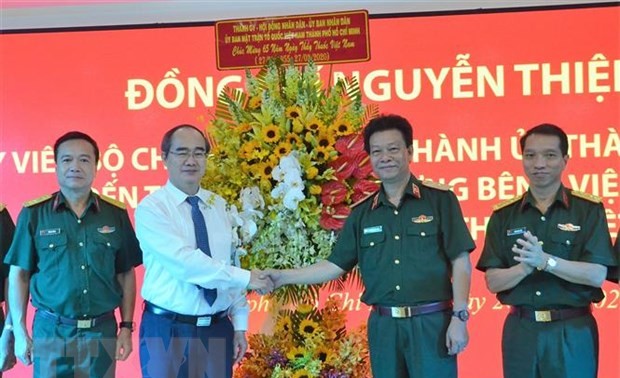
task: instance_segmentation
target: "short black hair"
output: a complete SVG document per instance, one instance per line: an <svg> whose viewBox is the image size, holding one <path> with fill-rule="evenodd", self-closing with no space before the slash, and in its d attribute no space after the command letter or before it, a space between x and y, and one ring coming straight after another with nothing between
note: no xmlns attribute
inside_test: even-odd
<svg viewBox="0 0 620 378"><path fill-rule="evenodd" d="M203 131L202 131L195 126L188 124L182 124L172 128L165 133L162 139L161 146L162 158L166 158L170 150L172 142L173 134L180 129L187 128L193 129L202 135L205 143L205 152L209 153L211 146Z"/></svg>
<svg viewBox="0 0 620 378"><path fill-rule="evenodd" d="M563 156L568 156L568 138L566 133L559 127L553 124L548 123L544 123L536 126L530 129L520 138L520 142L521 152L523 152L527 138L533 134L546 135L557 136L560 141L560 149Z"/></svg>
<svg viewBox="0 0 620 378"><path fill-rule="evenodd" d="M390 114L384 114L369 121L363 131L364 141L364 150L368 153L370 153L370 147L369 140L372 135L377 132L389 130L398 130L401 134L408 149L413 144L413 132L412 127L408 120L398 115Z"/></svg>
<svg viewBox="0 0 620 378"><path fill-rule="evenodd" d="M98 146L95 140L87 134L79 131L71 131L66 133L60 137L56 140L53 148L54 152L54 159L57 163L57 157L59 146L63 143L70 140L85 140L93 146L95 157L95 164L98 164L100 151Z"/></svg>

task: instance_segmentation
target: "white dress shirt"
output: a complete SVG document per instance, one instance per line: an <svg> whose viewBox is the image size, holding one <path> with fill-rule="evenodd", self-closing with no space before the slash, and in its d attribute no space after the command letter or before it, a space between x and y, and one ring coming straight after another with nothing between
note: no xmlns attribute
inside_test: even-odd
<svg viewBox="0 0 620 378"><path fill-rule="evenodd" d="M167 310L186 315L200 315L211 314L228 309L235 330L247 330L249 309L244 291L250 280L250 272L232 265L233 261L232 228L226 213L226 204L224 198L201 188L196 195L201 199L199 206L204 216L209 236L210 257L197 248L191 212L191 205L186 201L187 195L168 181L165 186L145 197L139 204L135 212L136 234L143 252L143 261L145 272L141 294L144 299ZM200 287L217 289L217 298L213 306L209 306Z"/></svg>

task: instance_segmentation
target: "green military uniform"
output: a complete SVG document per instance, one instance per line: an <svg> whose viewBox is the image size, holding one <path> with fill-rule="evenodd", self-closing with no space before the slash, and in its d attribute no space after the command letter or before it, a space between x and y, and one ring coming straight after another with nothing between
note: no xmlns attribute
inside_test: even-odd
<svg viewBox="0 0 620 378"><path fill-rule="evenodd" d="M535 206L535 201L530 192L497 206L488 223L485 245L476 269L484 271L490 268L507 268L518 264L511 249L527 230L539 239L545 252L563 259L612 266L617 266L617 261L613 254L604 209L596 197L579 192L572 191L562 186L557 193L554 202L544 215ZM598 354L598 334L595 320L591 314L569 319L550 322L538 322L512 314L506 319L502 341L504 376L508 378L596 377ZM548 272L536 270L511 289L498 293L497 298L501 303L525 309L538 310L586 308L593 302L599 302L605 296L600 288L568 282Z"/></svg>
<svg viewBox="0 0 620 378"><path fill-rule="evenodd" d="M141 263L141 252L126 210L119 202L92 193L83 216L78 217L68 206L63 195L59 192L27 203L18 218L14 241L5 259L6 264L18 266L31 273L30 290L33 306L37 308L33 328L35 376L74 377L74 369L95 377L114 376L114 354L117 328L114 317L104 316L100 322L89 328L82 328L67 324L52 317L57 316L74 319L93 319L112 312L121 304L122 291L116 275L128 271Z"/></svg>
<svg viewBox="0 0 620 378"><path fill-rule="evenodd" d="M411 176L400 205L396 207L389 202L385 192L381 190L353 209L328 260L348 272L358 264L365 286L361 300L368 305L393 306L409 306L452 299L451 261L464 251L470 252L476 247L464 222L461 210L455 195L445 187L420 181ZM398 319L380 315L373 311L369 319L368 331L373 377L445 377L456 376L456 358L447 354L444 337L451 318L449 311Z"/></svg>

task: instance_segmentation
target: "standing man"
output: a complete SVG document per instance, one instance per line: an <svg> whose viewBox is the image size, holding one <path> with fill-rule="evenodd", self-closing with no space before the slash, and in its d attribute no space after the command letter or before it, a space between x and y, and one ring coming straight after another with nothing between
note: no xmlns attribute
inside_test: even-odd
<svg viewBox="0 0 620 378"><path fill-rule="evenodd" d="M531 185L526 193L496 206L487 227L485 246L476 268L485 271L487 285L501 303L511 306L504 325L502 344L504 378L577 378L596 377L598 365L598 334L596 322L591 313L591 303L601 301L604 297L601 287L605 279L608 267L617 266L613 253L604 209L599 198L592 195L571 190L563 186L561 177L568 161L568 138L564 131L555 125L541 124L529 130L520 140L524 170Z"/></svg>
<svg viewBox="0 0 620 378"><path fill-rule="evenodd" d="M264 293L273 289L272 281L259 278L260 273L247 271L233 265L232 227L228 219L225 200L219 196L200 187L210 146L203 133L192 125L179 125L168 131L161 142L162 158L168 173L168 182L160 189L142 200L135 213L137 235L144 253L145 275L141 294L145 300L140 331L140 359L143 377L214 378L232 377L232 367L245 353L247 347L246 334L249 310L245 295L246 287Z"/></svg>
<svg viewBox="0 0 620 378"><path fill-rule="evenodd" d="M134 268L141 263L141 253L125 207L116 201L93 193L91 187L95 176L99 155L98 145L91 137L81 132L73 131L60 137L54 144L54 154L59 191L26 203L18 218L14 240L4 262L11 265L9 277L9 303L14 326L15 354L26 366L34 362L34 377L115 377L115 360L126 360L132 350L131 336L136 288ZM30 294L36 310L31 339L26 326L26 313ZM120 308L121 323L119 332L113 310Z"/></svg>
<svg viewBox="0 0 620 378"><path fill-rule="evenodd" d="M277 287L287 284L315 284L334 279L359 265L365 288L361 300L373 308L368 321L368 335L372 372L375 378L440 377L457 377L456 355L464 350L468 342L466 323L470 314L467 310L471 271L469 255L475 246L463 219L461 210L455 195L443 185L418 180L409 170L412 157L412 127L406 119L396 115L385 115L370 121L364 130L364 148L369 155L374 172L382 181L381 189L353 209L339 237L332 253L327 259L303 268L268 272Z"/></svg>
<svg viewBox="0 0 620 378"><path fill-rule="evenodd" d="M6 285L9 269L3 262L0 266L0 303L5 302L6 312L0 306L0 325L2 329L0 336L0 377L2 377L2 372L10 369L15 365L16 361L14 350L13 326L8 309L8 305L6 305ZM9 213L4 204L0 202L0 250L2 262L10 246L14 234L15 226Z"/></svg>

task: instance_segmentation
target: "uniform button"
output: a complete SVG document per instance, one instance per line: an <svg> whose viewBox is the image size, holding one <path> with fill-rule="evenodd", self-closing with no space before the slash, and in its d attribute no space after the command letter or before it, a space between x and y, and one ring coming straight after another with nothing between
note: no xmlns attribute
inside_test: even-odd
<svg viewBox="0 0 620 378"><path fill-rule="evenodd" d="M84 294L87 294L88 292L87 288L86 290L85 288L83 291Z"/></svg>
<svg viewBox="0 0 620 378"><path fill-rule="evenodd" d="M401 262L397 259L395 260L394 261L395 264L399 264Z"/></svg>
<svg viewBox="0 0 620 378"><path fill-rule="evenodd" d="M78 219L77 222L79 224L81 224L81 219Z"/></svg>
<svg viewBox="0 0 620 378"><path fill-rule="evenodd" d="M53 244L49 244L49 248L54 248L55 245Z"/></svg>
<svg viewBox="0 0 620 378"><path fill-rule="evenodd" d="M83 242L79 242L79 246L81 247L85 244Z"/></svg>
<svg viewBox="0 0 620 378"><path fill-rule="evenodd" d="M111 246L110 242L107 242L106 244L109 248Z"/></svg>
<svg viewBox="0 0 620 378"><path fill-rule="evenodd" d="M424 237L425 235L426 237L426 233L425 232L421 232L420 235Z"/></svg>
<svg viewBox="0 0 620 378"><path fill-rule="evenodd" d="M399 240L400 239L399 235L395 235L394 238L395 240Z"/></svg>
<svg viewBox="0 0 620 378"><path fill-rule="evenodd" d="M81 265L81 269L84 270L85 270L85 265Z"/></svg>
<svg viewBox="0 0 620 378"><path fill-rule="evenodd" d="M394 210L394 215L398 215L398 210Z"/></svg>
<svg viewBox="0 0 620 378"><path fill-rule="evenodd" d="M541 216L540 220L541 218L541 221L546 221L546 217L545 216Z"/></svg>
<svg viewBox="0 0 620 378"><path fill-rule="evenodd" d="M570 240L566 240L566 245L570 245L571 243L571 241Z"/></svg>
<svg viewBox="0 0 620 378"><path fill-rule="evenodd" d="M536 296L541 296L541 292L539 291L537 291L535 292Z"/></svg>
<svg viewBox="0 0 620 378"><path fill-rule="evenodd" d="M397 289L395 290L400 290L400 286L398 285L397 284L395 288Z"/></svg>
<svg viewBox="0 0 620 378"><path fill-rule="evenodd" d="M369 244L371 247L375 245L375 243L374 242L370 242L370 244Z"/></svg>

